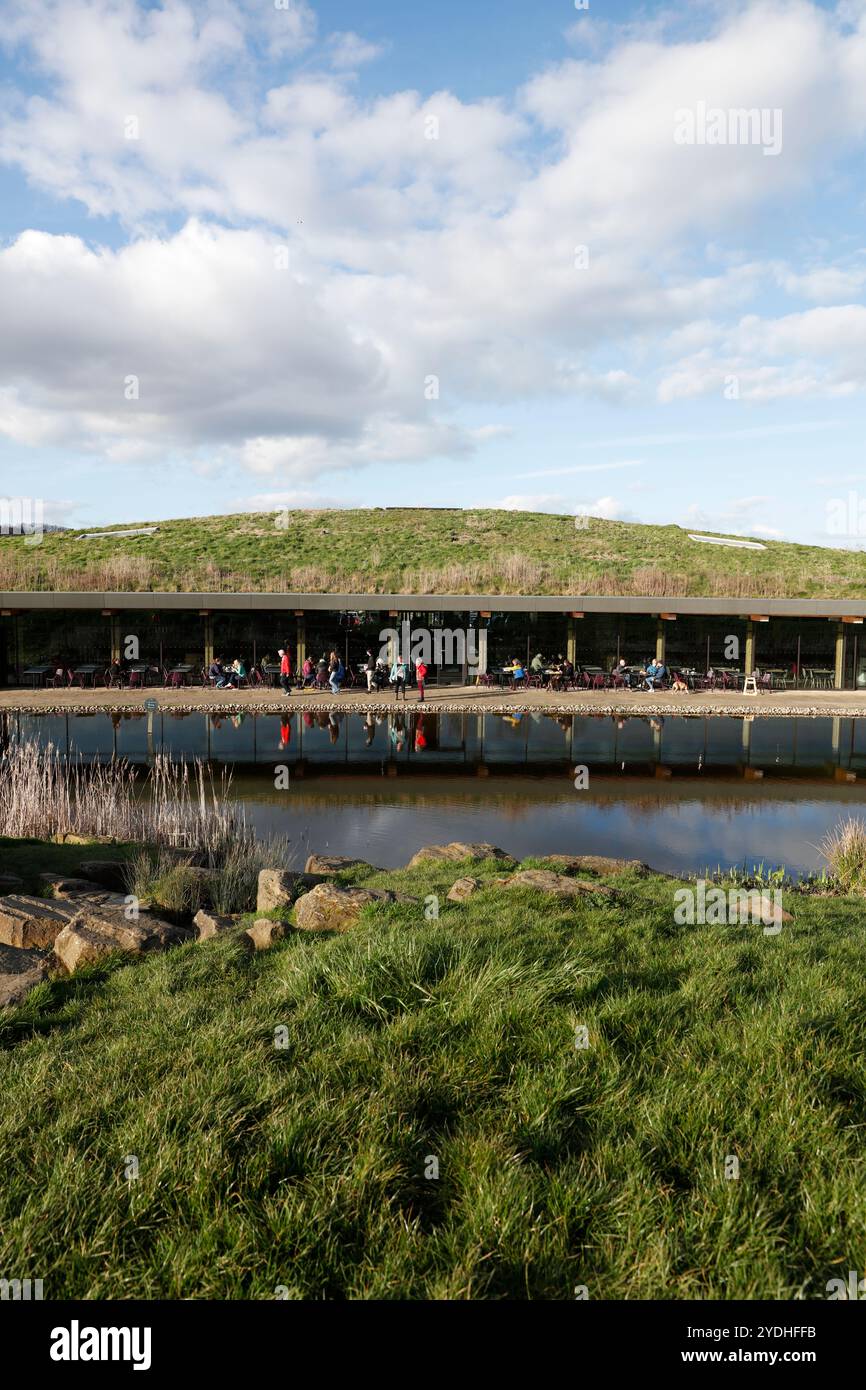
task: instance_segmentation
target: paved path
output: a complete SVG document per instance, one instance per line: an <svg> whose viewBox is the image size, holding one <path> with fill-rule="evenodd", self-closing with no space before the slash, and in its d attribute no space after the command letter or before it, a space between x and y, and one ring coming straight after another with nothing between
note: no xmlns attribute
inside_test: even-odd
<svg viewBox="0 0 866 1390"><path fill-rule="evenodd" d="M554 693L533 690L513 694L496 688L446 687L440 692L429 686L424 707L432 712L507 713L533 709L558 714L716 714L866 716L866 692L822 690L774 692L759 696L717 692L686 694L611 691ZM139 691L8 689L0 690L0 710L79 712L102 710L141 711L146 698L154 698L162 708L180 711L236 711L281 713L287 709L315 710L392 710L398 706L391 693L371 694L356 687L335 697L321 692L294 693L285 698L279 690L260 689L237 691L192 688L178 690L157 688ZM409 691L406 707L418 707L417 691Z"/></svg>

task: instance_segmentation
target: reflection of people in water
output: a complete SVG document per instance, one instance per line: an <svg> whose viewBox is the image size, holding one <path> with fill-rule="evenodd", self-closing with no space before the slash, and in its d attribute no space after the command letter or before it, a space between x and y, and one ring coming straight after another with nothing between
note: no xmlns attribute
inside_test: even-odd
<svg viewBox="0 0 866 1390"><path fill-rule="evenodd" d="M314 718L311 711L303 711L303 722L307 728L314 728Z"/></svg>
<svg viewBox="0 0 866 1390"><path fill-rule="evenodd" d="M280 731L280 748L284 749L290 744L291 738L291 725L289 717L288 716L281 718Z"/></svg>
<svg viewBox="0 0 866 1390"><path fill-rule="evenodd" d="M364 728L365 746L370 747L373 741L376 730L376 721L371 711L368 711L366 716L362 716L362 724Z"/></svg>
<svg viewBox="0 0 866 1390"><path fill-rule="evenodd" d="M216 713L212 713L210 717L212 726L217 730L221 729L223 722L222 716Z"/></svg>
<svg viewBox="0 0 866 1390"><path fill-rule="evenodd" d="M395 747L395 751L399 753L403 751L405 746L405 727L403 717L399 715L395 715L392 721L389 731L389 736Z"/></svg>
<svg viewBox="0 0 866 1390"><path fill-rule="evenodd" d="M414 722L414 746L416 752L422 752L426 750L427 746L427 739L425 731L425 721L423 716L416 716Z"/></svg>
<svg viewBox="0 0 866 1390"><path fill-rule="evenodd" d="M328 718L328 730L331 743L336 745L339 735L339 722L335 713L331 712Z"/></svg>
<svg viewBox="0 0 866 1390"><path fill-rule="evenodd" d="M523 717L523 713L520 711L516 711L512 713L502 715L503 720L515 727L519 727Z"/></svg>

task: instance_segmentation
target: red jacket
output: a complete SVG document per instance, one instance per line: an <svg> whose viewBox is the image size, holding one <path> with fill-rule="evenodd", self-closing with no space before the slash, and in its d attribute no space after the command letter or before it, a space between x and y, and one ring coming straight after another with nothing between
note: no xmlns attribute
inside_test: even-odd
<svg viewBox="0 0 866 1390"><path fill-rule="evenodd" d="M291 675L291 661L288 652L286 652L281 659L281 675L287 676Z"/></svg>

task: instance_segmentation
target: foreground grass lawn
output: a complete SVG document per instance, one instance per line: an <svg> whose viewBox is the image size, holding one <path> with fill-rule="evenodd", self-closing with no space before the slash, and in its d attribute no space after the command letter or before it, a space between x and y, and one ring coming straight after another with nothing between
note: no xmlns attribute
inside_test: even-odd
<svg viewBox="0 0 866 1390"><path fill-rule="evenodd" d="M46 1297L269 1298L283 1285L291 1298L569 1298L584 1284L591 1298L824 1298L826 1280L863 1267L866 1221L863 909L855 899L790 898L796 920L774 938L755 926L673 926L671 880L610 879L621 900L563 903L493 887L427 921L420 905L379 908L345 937L294 934L270 952L249 956L232 937L38 988L23 1009L0 1018L0 1275L43 1277ZM450 866L375 875L370 884L441 896L459 874ZM725 1179L727 1155L739 1158L740 1179ZM124 1177L132 1154L138 1159L138 1179ZM578 1026L588 1029L588 1048L575 1046Z"/></svg>

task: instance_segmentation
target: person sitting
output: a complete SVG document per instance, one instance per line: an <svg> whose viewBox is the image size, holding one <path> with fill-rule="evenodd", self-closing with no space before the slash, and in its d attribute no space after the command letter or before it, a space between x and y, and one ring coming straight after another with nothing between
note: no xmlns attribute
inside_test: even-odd
<svg viewBox="0 0 866 1390"><path fill-rule="evenodd" d="M648 690L653 691L655 687L655 681L657 677L657 668L655 660L652 659L647 662L643 671L644 681L644 688Z"/></svg>
<svg viewBox="0 0 866 1390"><path fill-rule="evenodd" d="M305 688L314 683L316 675L314 664L311 657L307 656L304 661L302 668L303 686Z"/></svg>
<svg viewBox="0 0 866 1390"><path fill-rule="evenodd" d="M626 665L625 659L620 657L620 660L616 663L612 669L612 675L614 679L614 684L623 683L626 687L630 687L630 672Z"/></svg>
<svg viewBox="0 0 866 1390"><path fill-rule="evenodd" d="M575 675L575 668L573 663L566 657L562 661L560 669L562 678L562 688L573 682Z"/></svg>
<svg viewBox="0 0 866 1390"><path fill-rule="evenodd" d="M667 675L667 669L663 661L657 661L656 664L655 679L656 683L662 683L665 679Z"/></svg>
<svg viewBox="0 0 866 1390"><path fill-rule="evenodd" d="M329 669L328 660L323 652L318 662L316 670L316 683L317 687L324 688L328 682Z"/></svg>
<svg viewBox="0 0 866 1390"><path fill-rule="evenodd" d="M240 657L236 657L226 672L226 683L235 688L239 688L241 680L246 679L247 673L245 665Z"/></svg>
<svg viewBox="0 0 866 1390"><path fill-rule="evenodd" d="M112 660L107 673L107 684L110 688L123 686L125 675L125 665L119 658L115 657Z"/></svg>
<svg viewBox="0 0 866 1390"><path fill-rule="evenodd" d="M533 675L539 675L543 673L544 669L544 660L542 654L539 652L534 655L530 663L530 670Z"/></svg>
<svg viewBox="0 0 866 1390"><path fill-rule="evenodd" d="M213 658L208 670L208 678L213 681L216 688L224 688L227 683L227 676L223 666L223 660L221 656Z"/></svg>
<svg viewBox="0 0 866 1390"><path fill-rule="evenodd" d="M516 689L524 683L526 674L524 666L517 658L513 658L511 664L512 688Z"/></svg>

